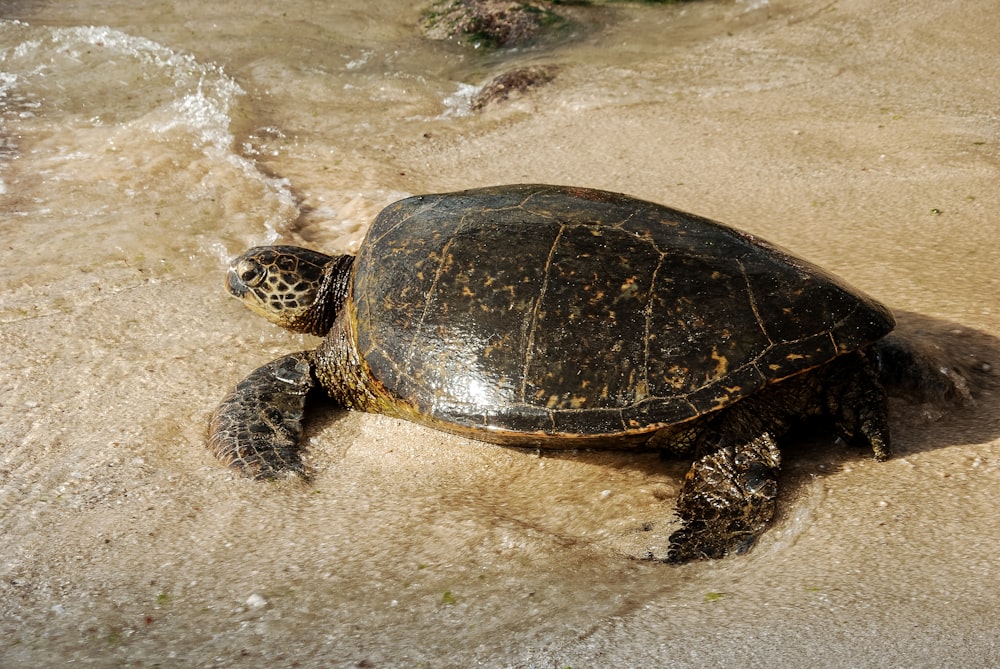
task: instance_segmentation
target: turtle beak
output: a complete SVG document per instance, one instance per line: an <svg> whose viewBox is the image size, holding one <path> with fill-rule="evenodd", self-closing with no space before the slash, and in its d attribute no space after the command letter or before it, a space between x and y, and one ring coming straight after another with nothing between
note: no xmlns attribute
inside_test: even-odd
<svg viewBox="0 0 1000 669"><path fill-rule="evenodd" d="M237 298L243 298L248 291L248 289L244 282L240 279L235 269L231 267L227 273L226 283L228 292L233 296Z"/></svg>

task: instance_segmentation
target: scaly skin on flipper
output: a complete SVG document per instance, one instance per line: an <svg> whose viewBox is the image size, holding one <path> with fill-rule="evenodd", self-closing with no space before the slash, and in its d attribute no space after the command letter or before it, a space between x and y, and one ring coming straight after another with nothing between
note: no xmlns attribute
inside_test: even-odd
<svg viewBox="0 0 1000 669"><path fill-rule="evenodd" d="M695 559L714 558L746 552L765 529L775 511L778 488L777 478L781 459L776 441L797 421L810 416L828 416L840 436L848 441L869 446L879 461L891 455L884 389L879 383L870 357L864 352L853 352L840 357L832 363L771 386L722 412L677 433L688 442L695 444L695 460L685 479L678 501L677 513L684 525L671 536L667 562L684 562Z"/></svg>
<svg viewBox="0 0 1000 669"><path fill-rule="evenodd" d="M302 434L304 410L307 395L314 385L309 351L290 354L261 366L240 382L218 407L211 420L209 431L209 448L220 461L254 479L272 479L287 473L304 473L299 453L299 440Z"/></svg>
<svg viewBox="0 0 1000 669"><path fill-rule="evenodd" d="M766 527L774 513L778 488L776 479L780 465L780 452L774 438L767 432L751 441L717 450L699 459L687 474L678 502L677 512L685 524L671 536L667 561L678 563L697 559L718 558L747 551Z"/></svg>

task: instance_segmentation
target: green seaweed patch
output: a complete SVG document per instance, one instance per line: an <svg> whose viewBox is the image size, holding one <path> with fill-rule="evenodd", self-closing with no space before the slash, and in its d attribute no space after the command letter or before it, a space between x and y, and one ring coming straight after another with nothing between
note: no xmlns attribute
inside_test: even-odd
<svg viewBox="0 0 1000 669"><path fill-rule="evenodd" d="M478 47L497 49L524 46L533 42L544 33L569 24L568 20L553 9L553 4L544 0L439 0L423 13L421 27L425 35L432 39L459 39Z"/></svg>
<svg viewBox="0 0 1000 669"><path fill-rule="evenodd" d="M442 596L441 600L443 604L448 605L453 605L457 604L457 599L454 594L450 591L445 591Z"/></svg>
<svg viewBox="0 0 1000 669"><path fill-rule="evenodd" d="M718 592L709 592L704 595L704 601L709 602L713 602L718 601L726 597L726 593Z"/></svg>

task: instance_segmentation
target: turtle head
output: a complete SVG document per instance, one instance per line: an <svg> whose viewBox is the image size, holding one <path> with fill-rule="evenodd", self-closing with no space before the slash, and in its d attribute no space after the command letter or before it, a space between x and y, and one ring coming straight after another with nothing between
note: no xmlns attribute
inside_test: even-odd
<svg viewBox="0 0 1000 669"><path fill-rule="evenodd" d="M239 299L251 310L272 322L292 331L324 336L328 332L345 297L353 256L331 256L300 247L288 246L264 246L252 248L232 261L227 276L227 289L230 294Z"/></svg>

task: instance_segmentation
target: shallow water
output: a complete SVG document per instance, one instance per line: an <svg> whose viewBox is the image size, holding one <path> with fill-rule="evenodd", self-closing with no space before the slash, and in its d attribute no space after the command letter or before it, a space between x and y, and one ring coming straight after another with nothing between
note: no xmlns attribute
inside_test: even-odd
<svg viewBox="0 0 1000 669"><path fill-rule="evenodd" d="M7 2L0 9L0 228L0 357L0 666L45 666L72 660L102 666L358 666L710 666L725 663L914 666L985 666L997 660L1000 422L995 384L1000 355L995 214L1000 203L996 62L1000 52L1000 20L987 2L836 3L789 0L648 6L615 4L589 10L578 34L551 48L522 50L506 57L418 37L419 4L400 2L165 3ZM379 417L323 412L307 429L312 482L242 482L213 462L203 446L207 415L230 386L258 363L314 342L280 333L223 296L225 259L249 245L277 240L351 252L376 211L402 195L521 181L575 184L626 192L724 220L790 248L901 310L902 327L966 371L989 363L993 372L976 375L977 404L965 410L894 401L895 459L879 464L813 434L788 454L780 518L752 553L725 561L674 567L624 558L661 547L684 466L648 456L584 453L553 456L486 446ZM467 109L474 88L503 68L529 62L560 67L550 85L478 115Z"/></svg>

